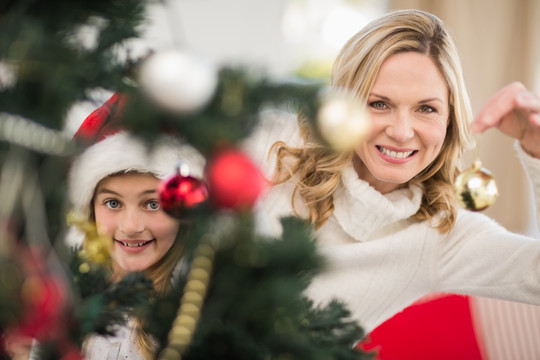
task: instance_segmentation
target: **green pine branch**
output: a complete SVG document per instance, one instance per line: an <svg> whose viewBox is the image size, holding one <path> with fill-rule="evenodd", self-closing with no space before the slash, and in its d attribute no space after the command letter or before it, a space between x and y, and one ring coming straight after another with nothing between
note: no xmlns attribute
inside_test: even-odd
<svg viewBox="0 0 540 360"><path fill-rule="evenodd" d="M247 359L337 359L344 360L372 358L352 348L353 344L363 337L362 328L349 318L349 313L342 304L334 302L325 307L316 307L303 294L313 276L324 268L324 260L317 252L314 238L310 227L303 221L297 218L284 218L282 222L284 231L281 239L262 238L255 235L251 217L239 216L229 222L226 233L214 233L219 239L219 249L216 255L210 285L191 344L183 358L190 359L238 358ZM167 337L176 313L185 280L181 278L177 284L178 291L164 299L158 299L149 311L148 330L159 339L162 346L166 345ZM193 235L197 238L208 232L208 225L220 221L210 217L196 225Z"/></svg>

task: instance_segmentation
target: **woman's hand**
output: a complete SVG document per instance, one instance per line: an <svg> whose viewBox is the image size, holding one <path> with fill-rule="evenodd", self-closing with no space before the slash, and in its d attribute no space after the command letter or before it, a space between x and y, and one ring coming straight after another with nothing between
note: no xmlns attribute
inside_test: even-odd
<svg viewBox="0 0 540 360"><path fill-rule="evenodd" d="M524 85L518 82L515 82L508 85L495 94L487 103L481 111L471 126L473 132L481 133L492 127L497 127L501 132L519 140L523 149L531 155L540 159L540 97L526 89Z"/></svg>

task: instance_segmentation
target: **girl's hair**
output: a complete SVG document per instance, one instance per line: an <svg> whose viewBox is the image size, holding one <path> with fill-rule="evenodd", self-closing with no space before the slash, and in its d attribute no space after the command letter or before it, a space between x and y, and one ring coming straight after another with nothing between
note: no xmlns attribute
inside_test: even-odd
<svg viewBox="0 0 540 360"><path fill-rule="evenodd" d="M164 257L144 271L153 284L156 295L164 295L171 291L172 287L172 275L182 256L184 251L184 240L188 229L188 224L180 224L180 228L176 238L172 246L164 256ZM135 317L132 330L135 334L135 340L140 352L146 360L154 359L156 354L156 345L152 338L144 331L144 320Z"/></svg>
<svg viewBox="0 0 540 360"><path fill-rule="evenodd" d="M432 14L418 10L401 10L392 12L372 22L354 36L344 45L333 66L331 82L333 86L346 88L356 94L360 101L366 102L382 64L389 56L399 53L412 51L427 55L433 60L445 80L449 93L449 119L446 137L440 152L434 161L409 182L413 184L421 184L424 193L420 209L412 218L418 221L432 220L441 233L448 232L455 224L457 207L453 193L453 182L459 171L459 161L464 150L472 142L468 125L472 118L472 114L458 54L452 38L442 21ZM277 165L274 179L275 183L281 183L291 179L297 184L295 190L300 193L309 210L309 219L317 228L323 225L334 210L333 195L341 181L341 170L352 161L354 154L336 154L320 143L310 127L310 123L300 114L298 120L305 144L303 147L291 147L282 142L275 143L271 150L277 152ZM286 166L291 163L286 158L293 158L292 166Z"/></svg>
<svg viewBox="0 0 540 360"><path fill-rule="evenodd" d="M181 221L177 235L173 244L164 256L155 263L143 271L152 282L155 293L158 296L166 294L172 290L172 279L173 273L184 253L184 243L183 239L187 239L187 233L189 230L189 223ZM146 359L150 360L155 357L156 345L152 338L144 331L144 320L136 316L133 321L133 326L132 331L135 335L135 342L141 355ZM156 176L150 173L134 171L122 171L109 175L108 177L120 176L128 174L142 174ZM90 217L91 221L95 222L94 193L89 208Z"/></svg>

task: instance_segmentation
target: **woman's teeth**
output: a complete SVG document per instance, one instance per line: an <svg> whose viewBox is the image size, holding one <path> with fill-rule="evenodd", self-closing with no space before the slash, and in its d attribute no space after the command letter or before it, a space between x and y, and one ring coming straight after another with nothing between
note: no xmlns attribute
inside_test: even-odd
<svg viewBox="0 0 540 360"><path fill-rule="evenodd" d="M378 150L382 153L388 156L395 158L406 158L410 156L414 153L414 149L413 151L403 152L398 152L389 150L381 146L377 146Z"/></svg>
<svg viewBox="0 0 540 360"><path fill-rule="evenodd" d="M122 245L129 247L140 247L145 245L151 241L153 240L148 240L150 241L146 241L139 243L130 243L119 241Z"/></svg>

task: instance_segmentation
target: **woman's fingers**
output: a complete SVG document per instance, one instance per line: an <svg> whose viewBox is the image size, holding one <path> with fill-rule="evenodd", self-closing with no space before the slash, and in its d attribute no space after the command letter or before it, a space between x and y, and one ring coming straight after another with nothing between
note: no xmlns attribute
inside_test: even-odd
<svg viewBox="0 0 540 360"><path fill-rule="evenodd" d="M513 114L514 110L521 109L525 110L530 106L536 109L539 105L534 100L529 97L529 93L522 83L518 82L514 82L503 88L492 97L483 108L478 115L475 120L471 125L471 129L475 132L481 133L490 128L499 126L506 117Z"/></svg>

